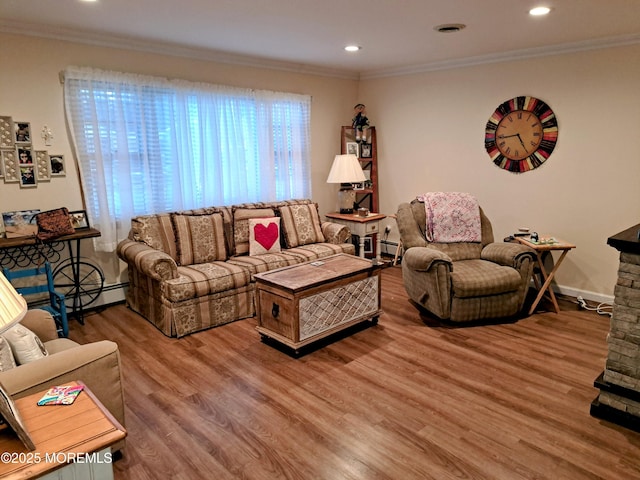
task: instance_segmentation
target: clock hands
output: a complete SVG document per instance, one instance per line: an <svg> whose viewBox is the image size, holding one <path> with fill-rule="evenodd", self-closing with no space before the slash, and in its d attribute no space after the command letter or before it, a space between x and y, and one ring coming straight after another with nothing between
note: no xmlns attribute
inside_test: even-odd
<svg viewBox="0 0 640 480"><path fill-rule="evenodd" d="M529 153L528 152L524 143L519 133L515 133L517 134L509 135L499 135L499 138L504 139L515 137L517 137L520 142L527 153Z"/></svg>

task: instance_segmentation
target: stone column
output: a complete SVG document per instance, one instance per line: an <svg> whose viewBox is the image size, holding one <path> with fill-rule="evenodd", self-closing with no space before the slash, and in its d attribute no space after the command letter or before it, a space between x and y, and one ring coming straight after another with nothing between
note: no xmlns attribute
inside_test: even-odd
<svg viewBox="0 0 640 480"><path fill-rule="evenodd" d="M615 287L613 313L610 330L607 338L608 353L604 372L595 380L595 386L601 390L598 396L592 403L591 408L592 415L621 425L640 432L640 224L609 238L607 243L621 252L617 283Z"/></svg>

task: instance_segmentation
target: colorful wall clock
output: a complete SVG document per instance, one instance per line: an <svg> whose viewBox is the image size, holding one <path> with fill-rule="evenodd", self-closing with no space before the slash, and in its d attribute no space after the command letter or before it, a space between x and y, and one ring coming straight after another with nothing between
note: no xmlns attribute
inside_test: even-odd
<svg viewBox="0 0 640 480"><path fill-rule="evenodd" d="M540 166L549 158L555 147L558 137L558 126L556 117L552 109L544 101L528 96L518 96L507 101L498 106L487 122L485 132L485 147L492 161L499 167L515 173L520 173L532 170Z"/></svg>

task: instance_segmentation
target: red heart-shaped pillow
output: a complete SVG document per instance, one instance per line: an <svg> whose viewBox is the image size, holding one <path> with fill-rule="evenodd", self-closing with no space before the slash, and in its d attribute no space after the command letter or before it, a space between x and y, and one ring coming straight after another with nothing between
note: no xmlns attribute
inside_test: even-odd
<svg viewBox="0 0 640 480"><path fill-rule="evenodd" d="M279 237L278 225L275 223L269 223L268 226L261 224L255 225L254 229L254 233L255 239L261 246L267 250L270 250Z"/></svg>

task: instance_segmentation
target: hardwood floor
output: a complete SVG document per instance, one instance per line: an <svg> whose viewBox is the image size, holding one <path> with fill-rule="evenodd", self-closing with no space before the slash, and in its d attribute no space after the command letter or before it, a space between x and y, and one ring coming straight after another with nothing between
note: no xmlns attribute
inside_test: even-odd
<svg viewBox="0 0 640 480"><path fill-rule="evenodd" d="M179 339L169 339L122 304L88 316L84 327L72 321L70 337L82 343L106 338L118 342L124 370L128 438L125 453L114 465L115 479L362 479L416 480L422 479L640 479L640 434L589 416L590 403L599 393L592 383L604 368L609 317L562 304L563 313L539 313L513 323L459 327L441 325L421 314L406 298L399 265L382 272L382 314L379 323L296 359L260 342L255 319L244 320Z"/></svg>

